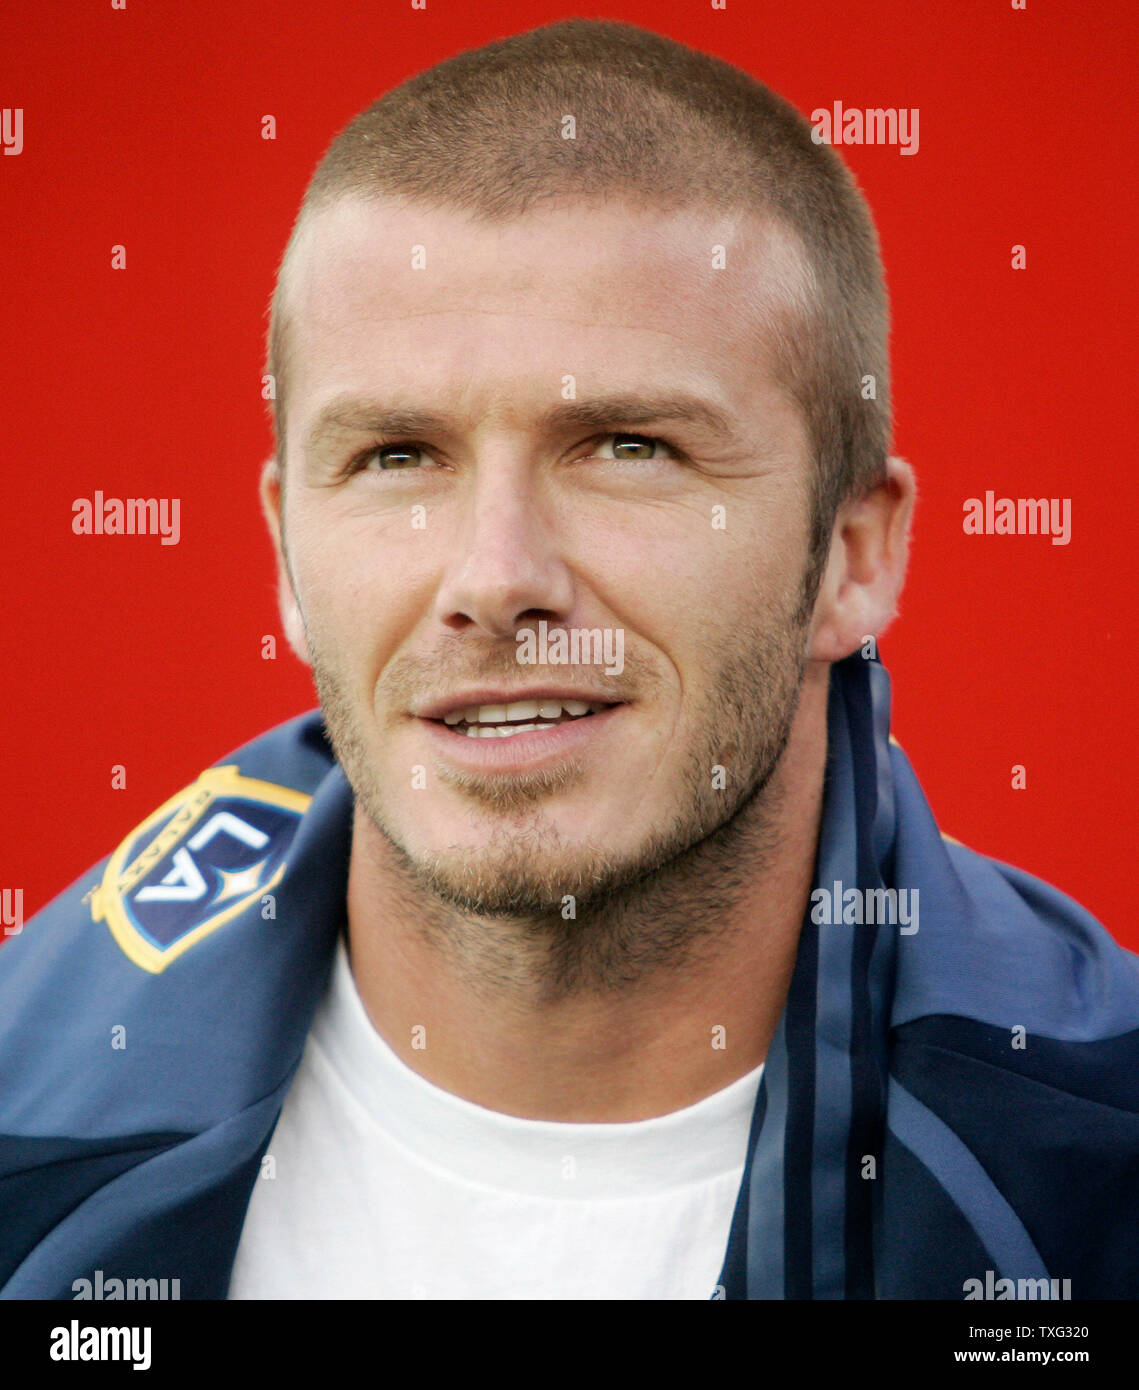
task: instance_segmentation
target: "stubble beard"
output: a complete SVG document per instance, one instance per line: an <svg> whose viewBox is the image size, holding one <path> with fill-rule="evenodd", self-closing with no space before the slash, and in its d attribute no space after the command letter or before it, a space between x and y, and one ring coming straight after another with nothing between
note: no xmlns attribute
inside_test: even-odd
<svg viewBox="0 0 1139 1390"><path fill-rule="evenodd" d="M340 675L306 622L310 654L329 739L367 820L375 830L393 905L457 964L473 988L488 996L522 984L549 1000L622 989L716 950L739 899L763 873L779 844L782 792L777 773L793 725L807 663L805 641L815 577L808 575L793 614L768 615L729 648L705 651L706 669L716 670L679 776L675 807L668 821L649 830L633 852L620 855L600 844L568 843L544 815L544 803L586 776L582 763L568 758L554 770L506 780L446 772L446 780L486 815L490 834L481 852L462 847L426 852L411 849L395 824L358 713ZM722 790L715 787L715 768L724 768ZM500 829L503 815L510 815L510 832Z"/></svg>

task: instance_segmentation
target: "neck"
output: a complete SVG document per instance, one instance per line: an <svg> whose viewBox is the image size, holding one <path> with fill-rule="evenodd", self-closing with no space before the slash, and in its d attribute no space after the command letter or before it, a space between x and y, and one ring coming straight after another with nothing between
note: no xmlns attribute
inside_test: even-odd
<svg viewBox="0 0 1139 1390"><path fill-rule="evenodd" d="M428 1081L483 1107L528 1118L569 1122L628 1122L665 1114L697 1102L754 1069L764 1060L786 998L814 872L825 768L827 670L811 663L787 747L768 788L729 823L637 888L600 908L587 922L542 923L463 916L423 888L357 802L348 888L349 949L356 987L374 1026L398 1055Z"/></svg>

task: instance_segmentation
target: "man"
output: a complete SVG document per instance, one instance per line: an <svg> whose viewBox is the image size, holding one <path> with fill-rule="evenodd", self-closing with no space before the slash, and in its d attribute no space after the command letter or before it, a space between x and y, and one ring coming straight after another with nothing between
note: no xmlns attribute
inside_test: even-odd
<svg viewBox="0 0 1139 1390"><path fill-rule="evenodd" d="M278 451L261 479L288 638L314 674L322 709L253 740L170 801L0 953L5 1296L90 1297L97 1281L177 1277L182 1297L817 1298L1113 1297L1139 1293L1139 1260L1127 1235L1137 1209L1139 970L1085 911L1044 883L943 840L889 724L889 685L876 650L903 583L914 490L911 468L890 455L886 296L871 217L843 165L788 105L738 70L637 28L573 20L456 57L395 89L340 134L312 179L281 268L269 333Z"/></svg>

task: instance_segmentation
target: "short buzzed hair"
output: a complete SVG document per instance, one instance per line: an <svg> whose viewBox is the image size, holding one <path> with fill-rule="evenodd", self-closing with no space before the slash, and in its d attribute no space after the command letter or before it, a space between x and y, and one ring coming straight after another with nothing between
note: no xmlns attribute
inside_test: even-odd
<svg viewBox="0 0 1139 1390"><path fill-rule="evenodd" d="M625 23L576 19L544 26L450 58L395 87L357 117L334 139L308 186L282 265L271 308L267 370L276 380L273 420L283 465L287 311L284 290L291 250L307 217L344 197L401 197L491 221L513 220L553 199L619 198L653 208L756 212L789 228L805 253L808 285L792 318L773 334L777 373L801 412L814 457L811 555L817 569L825 558L836 508L847 497L862 494L883 478L891 440L888 358L888 304L876 233L868 207L848 170L830 145L815 143L809 122L793 106L739 68L653 32ZM562 138L565 116L574 116L574 139Z"/></svg>

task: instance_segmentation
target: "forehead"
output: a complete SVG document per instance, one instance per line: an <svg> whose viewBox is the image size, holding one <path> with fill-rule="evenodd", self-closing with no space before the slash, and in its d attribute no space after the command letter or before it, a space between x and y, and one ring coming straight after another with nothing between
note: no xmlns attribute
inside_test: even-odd
<svg viewBox="0 0 1139 1390"><path fill-rule="evenodd" d="M488 373L522 391L526 378L625 374L624 385L645 384L655 371L681 373L698 390L702 378L742 392L775 376L774 329L804 307L809 277L797 240L777 222L744 211L724 212L694 208L667 211L615 198L598 203L561 202L509 220L481 221L460 212L401 200L345 198L305 219L289 259L284 299L289 410L318 408L321 400L343 391L381 389L395 380L433 389Z"/></svg>

